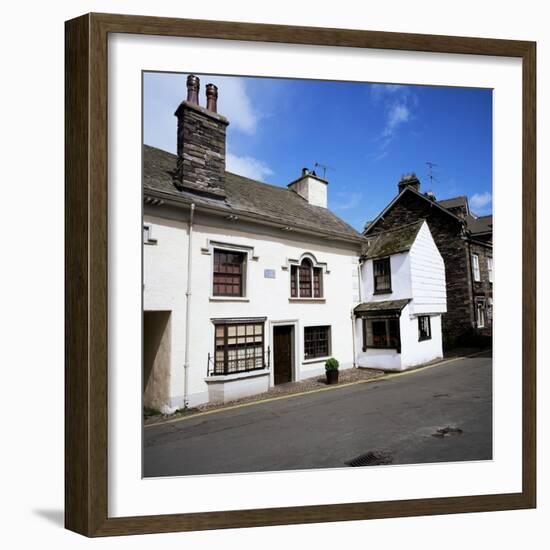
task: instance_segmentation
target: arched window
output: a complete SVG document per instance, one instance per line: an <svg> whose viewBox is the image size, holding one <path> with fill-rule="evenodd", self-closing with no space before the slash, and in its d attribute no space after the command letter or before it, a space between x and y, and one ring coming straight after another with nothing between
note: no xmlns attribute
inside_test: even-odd
<svg viewBox="0 0 550 550"><path fill-rule="evenodd" d="M312 261L307 257L302 259L299 265L291 265L291 297L298 298L323 298L322 272L322 268L314 266Z"/></svg>

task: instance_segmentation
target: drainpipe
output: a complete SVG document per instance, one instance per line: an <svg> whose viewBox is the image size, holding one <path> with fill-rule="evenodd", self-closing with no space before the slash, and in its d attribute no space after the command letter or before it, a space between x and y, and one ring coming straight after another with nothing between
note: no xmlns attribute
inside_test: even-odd
<svg viewBox="0 0 550 550"><path fill-rule="evenodd" d="M188 404L188 380L189 358L190 325L191 293L192 263L192 247L193 225L195 207L195 203L191 203L190 208L188 237L188 254L187 277L186 304L185 331L185 348L184 371L184 408L187 408Z"/></svg>
<svg viewBox="0 0 550 550"><path fill-rule="evenodd" d="M357 368L356 345L356 321L353 309L353 307L351 311L352 334L353 356L353 368ZM362 303L362 262L360 257L358 265L358 288L359 302Z"/></svg>
<svg viewBox="0 0 550 550"><path fill-rule="evenodd" d="M353 357L353 368L357 368L356 357L356 344L355 339L356 341L355 321L355 317L354 312L352 307L351 314L352 335Z"/></svg>

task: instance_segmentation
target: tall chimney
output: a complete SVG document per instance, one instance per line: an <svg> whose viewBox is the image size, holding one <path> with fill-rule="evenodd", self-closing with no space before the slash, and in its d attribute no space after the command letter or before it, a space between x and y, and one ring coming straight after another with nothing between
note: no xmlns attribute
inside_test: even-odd
<svg viewBox="0 0 550 550"><path fill-rule="evenodd" d="M418 178L415 173L409 173L411 174L406 174L402 176L398 184L398 192L401 193L405 188L409 187L413 189L419 193L420 187L420 182Z"/></svg>
<svg viewBox="0 0 550 550"><path fill-rule="evenodd" d="M210 83L206 87L206 92L207 102L206 109L214 113L217 113L217 108L218 88L214 84Z"/></svg>
<svg viewBox="0 0 550 550"><path fill-rule="evenodd" d="M187 102L197 105L199 104L199 98L198 96L200 88L200 79L194 75L189 75L187 78Z"/></svg>
<svg viewBox="0 0 550 550"><path fill-rule="evenodd" d="M216 112L217 89L214 85L208 84L206 92L208 102L206 108L199 106L198 94L200 87L200 79L194 75L189 75L187 79L187 99L180 104L175 113L178 120L177 131L177 163L175 175L175 184L180 189L220 198L225 198L226 138L226 128L229 122L226 118Z"/></svg>

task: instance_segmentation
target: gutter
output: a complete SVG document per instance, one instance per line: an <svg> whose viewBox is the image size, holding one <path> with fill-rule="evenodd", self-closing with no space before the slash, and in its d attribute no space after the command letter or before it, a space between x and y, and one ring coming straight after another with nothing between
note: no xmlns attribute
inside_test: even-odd
<svg viewBox="0 0 550 550"><path fill-rule="evenodd" d="M213 205L200 205L200 211L216 214L221 214L227 216L234 215L238 215L241 220L273 227L281 230L285 224L277 219L269 220L264 216L256 215L252 213L232 208L223 208ZM364 243L366 239L361 235L341 235L319 229L302 228L299 224L294 224L292 232L315 236L318 238L344 242L351 245ZM161 199L164 204L182 208L192 202L168 193L146 189L144 192L146 196Z"/></svg>
<svg viewBox="0 0 550 550"><path fill-rule="evenodd" d="M190 323L191 301L192 294L191 291L192 265L192 248L193 226L194 213L195 209L195 204L191 202L190 207L188 235L188 251L187 274L186 304L185 331L185 347L184 370L184 408L188 408L188 374L189 366L190 344Z"/></svg>

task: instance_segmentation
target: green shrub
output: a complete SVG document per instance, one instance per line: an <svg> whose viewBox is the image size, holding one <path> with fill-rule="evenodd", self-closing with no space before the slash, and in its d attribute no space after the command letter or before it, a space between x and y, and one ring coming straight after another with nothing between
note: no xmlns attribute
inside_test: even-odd
<svg viewBox="0 0 550 550"><path fill-rule="evenodd" d="M331 357L325 362L325 366L326 372L333 371L337 371L339 368L339 363L336 358Z"/></svg>

